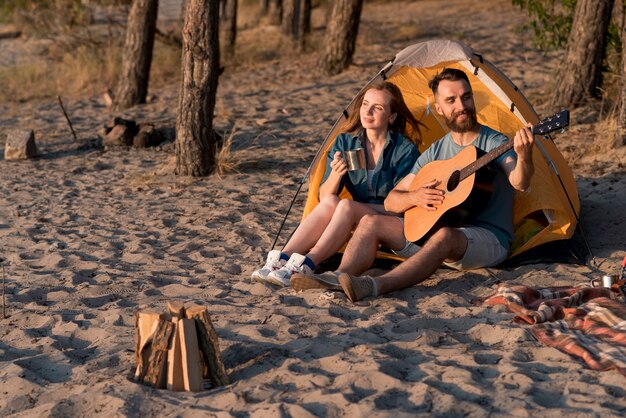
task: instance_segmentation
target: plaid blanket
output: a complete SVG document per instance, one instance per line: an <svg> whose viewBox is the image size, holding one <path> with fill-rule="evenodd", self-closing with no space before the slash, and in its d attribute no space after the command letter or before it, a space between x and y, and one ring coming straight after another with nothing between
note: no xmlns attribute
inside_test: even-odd
<svg viewBox="0 0 626 418"><path fill-rule="evenodd" d="M503 285L492 295L483 300L481 304L492 305L504 305L515 314L514 322L532 324L530 331L537 340L544 344L558 349L581 359L591 368L595 370L615 369L626 377L626 305L608 288L584 286L535 289L524 286Z"/></svg>

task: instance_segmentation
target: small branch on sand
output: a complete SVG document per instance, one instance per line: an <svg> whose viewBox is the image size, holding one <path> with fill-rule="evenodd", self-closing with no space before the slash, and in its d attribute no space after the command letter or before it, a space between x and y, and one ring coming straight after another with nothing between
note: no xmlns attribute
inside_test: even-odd
<svg viewBox="0 0 626 418"><path fill-rule="evenodd" d="M75 141L78 142L78 139L76 134L74 130L70 119L65 109L62 101L60 96L57 96L60 106L67 121Z"/></svg>
<svg viewBox="0 0 626 418"><path fill-rule="evenodd" d="M8 31L6 32L0 32L0 39L13 39L18 38L22 35L21 31Z"/></svg>

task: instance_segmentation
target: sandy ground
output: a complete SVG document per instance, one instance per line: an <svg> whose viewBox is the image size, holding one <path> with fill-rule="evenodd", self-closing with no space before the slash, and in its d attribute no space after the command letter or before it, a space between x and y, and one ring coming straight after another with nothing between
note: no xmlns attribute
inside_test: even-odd
<svg viewBox="0 0 626 418"><path fill-rule="evenodd" d="M624 416L626 409L625 379L616 372L594 372L573 358L538 343L502 309L472 306L471 299L489 294L501 282L540 286L577 284L602 274L589 266L565 264L536 264L508 269L485 269L464 273L442 270L422 285L353 305L343 295L275 289L251 282L248 275L261 264L287 207L322 138L353 95L393 55L408 44L436 38L463 40L497 65L535 102L539 103L563 51L543 56L513 29L527 18L507 0L488 0L483 8L468 0L448 0L444 9L438 1L374 3L365 7L354 67L339 76L324 79L311 71L315 57L306 55L296 62L273 62L223 74L220 83L215 125L228 135L233 129L238 172L204 179L186 179L160 173L173 154L173 144L151 149L101 150L92 146L100 129L112 116L97 97L65 100L81 143L74 142L55 100L20 105L17 109L0 103L0 141L4 142L8 128L34 128L41 158L22 162L0 161L0 255L5 257L8 318L0 319L0 416L344 416ZM232 384L222 389L193 394L154 390L131 381L134 365L134 311L143 308L164 309L168 299L206 305L211 312ZM571 130L557 140L574 167L583 207L583 224L601 270L614 272L626 249L624 149L611 154L587 152L597 133L583 113L577 113ZM174 126L178 85L153 91L155 101L122 114L140 121ZM298 224L298 208L288 220L287 232ZM295 207L301 208L305 193L301 193ZM0 48L13 40L0 40Z"/></svg>

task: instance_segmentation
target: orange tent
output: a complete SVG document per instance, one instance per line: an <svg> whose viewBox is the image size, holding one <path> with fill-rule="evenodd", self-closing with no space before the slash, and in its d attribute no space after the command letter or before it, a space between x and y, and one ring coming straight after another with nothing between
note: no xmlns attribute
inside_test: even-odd
<svg viewBox="0 0 626 418"><path fill-rule="evenodd" d="M407 104L418 120L425 124L421 152L447 132L445 124L431 108L434 99L427 82L438 72L447 67L459 68L467 73L474 92L478 121L512 138L514 133L529 122L535 125L540 119L528 101L514 84L491 63L459 41L434 40L413 45L404 49L375 76L364 88L372 83L383 80L390 81L399 87ZM534 149L533 159L535 171L529 191L515 194L513 219L515 230L515 236L510 255L512 257L544 243L571 238L576 228L580 205L576 184L570 169L550 137L539 138ZM314 160L309 171L309 188L303 215L305 218L319 202L318 195L319 187L325 171L326 155L341 128L342 123L353 110L354 99L343 112L326 138ZM379 254L396 259L393 255ZM343 196L349 197L344 189Z"/></svg>

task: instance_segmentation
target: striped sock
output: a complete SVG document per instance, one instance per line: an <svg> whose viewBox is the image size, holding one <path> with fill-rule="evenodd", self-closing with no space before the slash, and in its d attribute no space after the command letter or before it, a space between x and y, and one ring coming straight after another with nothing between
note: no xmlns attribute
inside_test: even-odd
<svg viewBox="0 0 626 418"><path fill-rule="evenodd" d="M316 266L314 262L307 256L306 255L303 264L307 265L311 270L311 271L315 271Z"/></svg>

